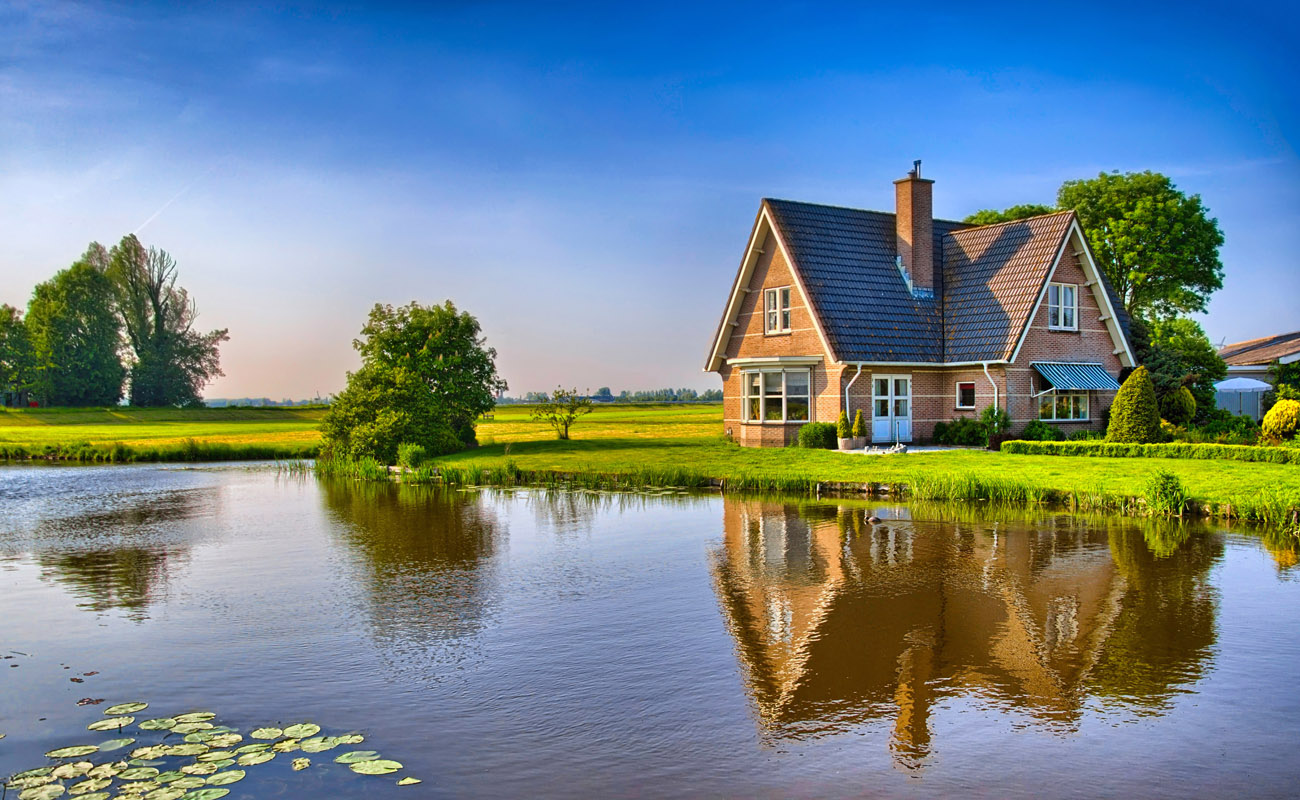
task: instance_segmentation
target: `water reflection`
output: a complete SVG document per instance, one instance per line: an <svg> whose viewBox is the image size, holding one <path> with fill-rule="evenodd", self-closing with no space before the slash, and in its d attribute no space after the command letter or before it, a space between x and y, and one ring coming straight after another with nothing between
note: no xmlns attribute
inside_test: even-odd
<svg viewBox="0 0 1300 800"><path fill-rule="evenodd" d="M505 530L494 509L474 497L435 487L365 482L322 480L320 484L323 503L341 525L343 539L361 558L370 631L394 666L426 677L430 662L459 663L474 656L470 640L490 622L500 592L490 561L504 542Z"/></svg>
<svg viewBox="0 0 1300 800"><path fill-rule="evenodd" d="M1200 529L1092 521L1066 515L997 520L982 509L978 518L949 514L941 521L913 522L906 509L876 510L886 521L871 526L862 507L787 504L728 498L724 504L724 543L712 554L715 586L747 671L749 687L767 736L778 739L816 737L873 721L892 721L891 749L897 766L912 770L925 765L931 752L930 712L940 700L962 698L995 705L1037 725L1073 731L1091 697L1144 713L1159 713L1178 689L1199 677L1207 667L1214 642L1215 595L1206 581L1209 568L1223 553L1223 540Z"/></svg>

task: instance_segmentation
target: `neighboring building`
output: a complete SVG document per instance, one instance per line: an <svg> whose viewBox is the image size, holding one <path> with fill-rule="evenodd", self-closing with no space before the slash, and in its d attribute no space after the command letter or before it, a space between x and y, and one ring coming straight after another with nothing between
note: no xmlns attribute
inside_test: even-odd
<svg viewBox="0 0 1300 800"><path fill-rule="evenodd" d="M1228 380L1243 378L1268 384L1270 388L1274 380L1269 369L1276 363L1289 364L1300 361L1300 331L1229 344L1219 349L1219 354L1226 363ZM1263 392L1262 387L1255 387L1245 390L1216 390L1216 405L1233 413L1250 416L1257 420L1261 419Z"/></svg>
<svg viewBox="0 0 1300 800"><path fill-rule="evenodd" d="M736 441L750 446L780 446L794 441L799 426L809 421L834 421L842 409L862 409L870 420L873 442L929 440L936 422L975 416L992 403L1009 411L1016 433L1032 419L1044 418L1070 432L1100 428L1123 368L1135 366L1124 309L1093 259L1073 211L987 226L932 219L932 181L919 176L919 163L907 177L896 181L897 214L769 199L763 200L705 367L723 378L725 428Z"/></svg>

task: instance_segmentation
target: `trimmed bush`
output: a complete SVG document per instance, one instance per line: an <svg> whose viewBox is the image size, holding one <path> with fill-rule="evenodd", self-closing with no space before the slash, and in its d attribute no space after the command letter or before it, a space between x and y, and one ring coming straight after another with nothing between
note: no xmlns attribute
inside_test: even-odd
<svg viewBox="0 0 1300 800"><path fill-rule="evenodd" d="M1145 367L1138 367L1128 378L1118 391L1112 404L1106 438L1107 442L1124 443L1151 443L1160 439L1160 418L1154 388L1149 374Z"/></svg>
<svg viewBox="0 0 1300 800"><path fill-rule="evenodd" d="M855 413L852 428L852 436L856 438L865 438L867 435L867 431L863 413L859 408Z"/></svg>
<svg viewBox="0 0 1300 800"><path fill-rule="evenodd" d="M845 411L841 411L836 426L837 434L838 438L846 439L852 437L852 429L849 420Z"/></svg>
<svg viewBox="0 0 1300 800"><path fill-rule="evenodd" d="M950 423L936 422L933 436L935 441L940 444L949 445L977 446L985 445L987 439L987 430L983 424L970 418L956 418Z"/></svg>
<svg viewBox="0 0 1300 800"><path fill-rule="evenodd" d="M813 422L801 426L798 433L798 446L807 449L837 449L836 425L828 422Z"/></svg>
<svg viewBox="0 0 1300 800"><path fill-rule="evenodd" d="M1184 427L1194 418L1197 406L1195 398L1186 386L1181 386L1176 390L1169 393L1160 401L1160 415L1175 426Z"/></svg>
<svg viewBox="0 0 1300 800"><path fill-rule="evenodd" d="M1283 464L1300 464L1300 448L1255 446L1209 443L1187 443L1183 442L1139 444L1133 443L1117 443L1095 440L1056 442L1013 441L1003 443L1002 452L1017 454L1131 458L1166 458L1212 460L1216 459Z"/></svg>
<svg viewBox="0 0 1300 800"><path fill-rule="evenodd" d="M1021 435L1021 439L1031 441L1064 441L1067 437L1062 429L1039 420L1033 420L1026 427Z"/></svg>
<svg viewBox="0 0 1300 800"><path fill-rule="evenodd" d="M1300 401L1292 400L1279 400L1264 417L1261 430L1264 435L1277 440L1287 440L1295 438L1300 427Z"/></svg>

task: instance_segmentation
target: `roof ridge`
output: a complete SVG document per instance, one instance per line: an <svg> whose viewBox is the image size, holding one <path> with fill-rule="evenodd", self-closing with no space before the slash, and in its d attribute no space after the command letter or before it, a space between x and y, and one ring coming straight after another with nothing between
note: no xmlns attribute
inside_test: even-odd
<svg viewBox="0 0 1300 800"><path fill-rule="evenodd" d="M1300 336L1300 331L1293 331L1295 332L1284 333L1244 340L1224 345L1219 351L1221 353L1244 348L1245 350L1256 349L1263 346L1268 343L1284 340L1293 337Z"/></svg>
<svg viewBox="0 0 1300 800"><path fill-rule="evenodd" d="M1073 215L1075 213L1073 209L1064 209L1059 211L1017 219L983 225L973 225L960 231L954 231L951 235L958 233L965 233L985 230L990 228L1044 219L1048 217L1057 216L1065 214Z"/></svg>
<svg viewBox="0 0 1300 800"><path fill-rule="evenodd" d="M765 197L761 201L765 203L772 202L826 208L892 217L897 217L896 212L890 212L840 205L793 200L783 198ZM960 221L938 218L933 218L934 221L968 226L971 224Z"/></svg>

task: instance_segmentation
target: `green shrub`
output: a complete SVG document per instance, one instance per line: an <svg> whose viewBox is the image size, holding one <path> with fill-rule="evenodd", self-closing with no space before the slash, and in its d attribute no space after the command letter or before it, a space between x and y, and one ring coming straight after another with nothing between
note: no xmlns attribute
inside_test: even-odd
<svg viewBox="0 0 1300 800"><path fill-rule="evenodd" d="M1294 400L1279 400L1269 411L1265 416L1261 428L1262 433L1272 439L1279 440L1287 440L1294 439L1300 427L1300 401Z"/></svg>
<svg viewBox="0 0 1300 800"><path fill-rule="evenodd" d="M798 447L812 449L836 449L837 445L836 436L837 432L835 424L824 422L812 422L801 426L798 433Z"/></svg>
<svg viewBox="0 0 1300 800"><path fill-rule="evenodd" d="M1187 430L1166 420L1162 419L1160 423L1161 436L1159 441L1164 442L1170 442L1182 439L1186 436Z"/></svg>
<svg viewBox="0 0 1300 800"><path fill-rule="evenodd" d="M984 445L987 440L987 430L983 424L973 419L967 418L956 418L950 423L937 423L934 432L934 440L940 444L974 446Z"/></svg>
<svg viewBox="0 0 1300 800"><path fill-rule="evenodd" d="M852 436L856 438L865 438L867 435L867 431L863 413L859 408L855 413L852 428Z"/></svg>
<svg viewBox="0 0 1300 800"><path fill-rule="evenodd" d="M1189 498L1177 475L1165 470L1157 470L1149 476L1144 488L1143 496L1151 512L1165 516L1182 516Z"/></svg>
<svg viewBox="0 0 1300 800"><path fill-rule="evenodd" d="M1205 421L1192 427L1179 437L1181 440L1193 442L1214 442L1230 444L1256 444L1260 434L1260 428L1257 422L1249 416L1235 415L1223 409L1215 408L1205 415Z"/></svg>
<svg viewBox="0 0 1300 800"><path fill-rule="evenodd" d="M846 439L852 437L852 429L849 420L845 411L841 411L836 426L837 434L838 438Z"/></svg>
<svg viewBox="0 0 1300 800"><path fill-rule="evenodd" d="M991 405L984 408L980 416L980 423L984 428L986 437L984 444L990 448L994 447L995 440L999 440L1007 435L1011 425L1011 419L1009 413L1004 409Z"/></svg>
<svg viewBox="0 0 1300 800"><path fill-rule="evenodd" d="M1149 443L1158 441L1160 434L1160 419L1153 384L1145 367L1138 367L1128 378L1117 393L1111 408L1106 438L1107 442L1128 443Z"/></svg>
<svg viewBox="0 0 1300 800"><path fill-rule="evenodd" d="M1072 432L1067 438L1070 441L1094 441L1104 439L1104 434L1097 431L1084 429Z"/></svg>
<svg viewBox="0 0 1300 800"><path fill-rule="evenodd" d="M1189 389L1185 386L1181 386L1176 390L1171 392L1164 397L1160 403L1160 412L1162 417L1176 426L1186 426L1195 416L1197 406L1195 398Z"/></svg>
<svg viewBox="0 0 1300 800"><path fill-rule="evenodd" d="M1027 425L1020 438L1024 440L1037 441L1064 441L1066 437L1062 429L1039 420L1033 420Z"/></svg>
<svg viewBox="0 0 1300 800"><path fill-rule="evenodd" d="M426 448L419 444L413 443L401 443L397 449L397 464L411 470L416 470L428 460L428 456Z"/></svg>
<svg viewBox="0 0 1300 800"><path fill-rule="evenodd" d="M1300 447L1252 446L1211 443L1192 443L1182 442L1145 444L1098 441L1037 442L1033 441L1011 441L1003 444L1002 451L1013 454L1078 456L1132 458L1166 458L1211 460L1215 459L1284 464L1300 464Z"/></svg>

